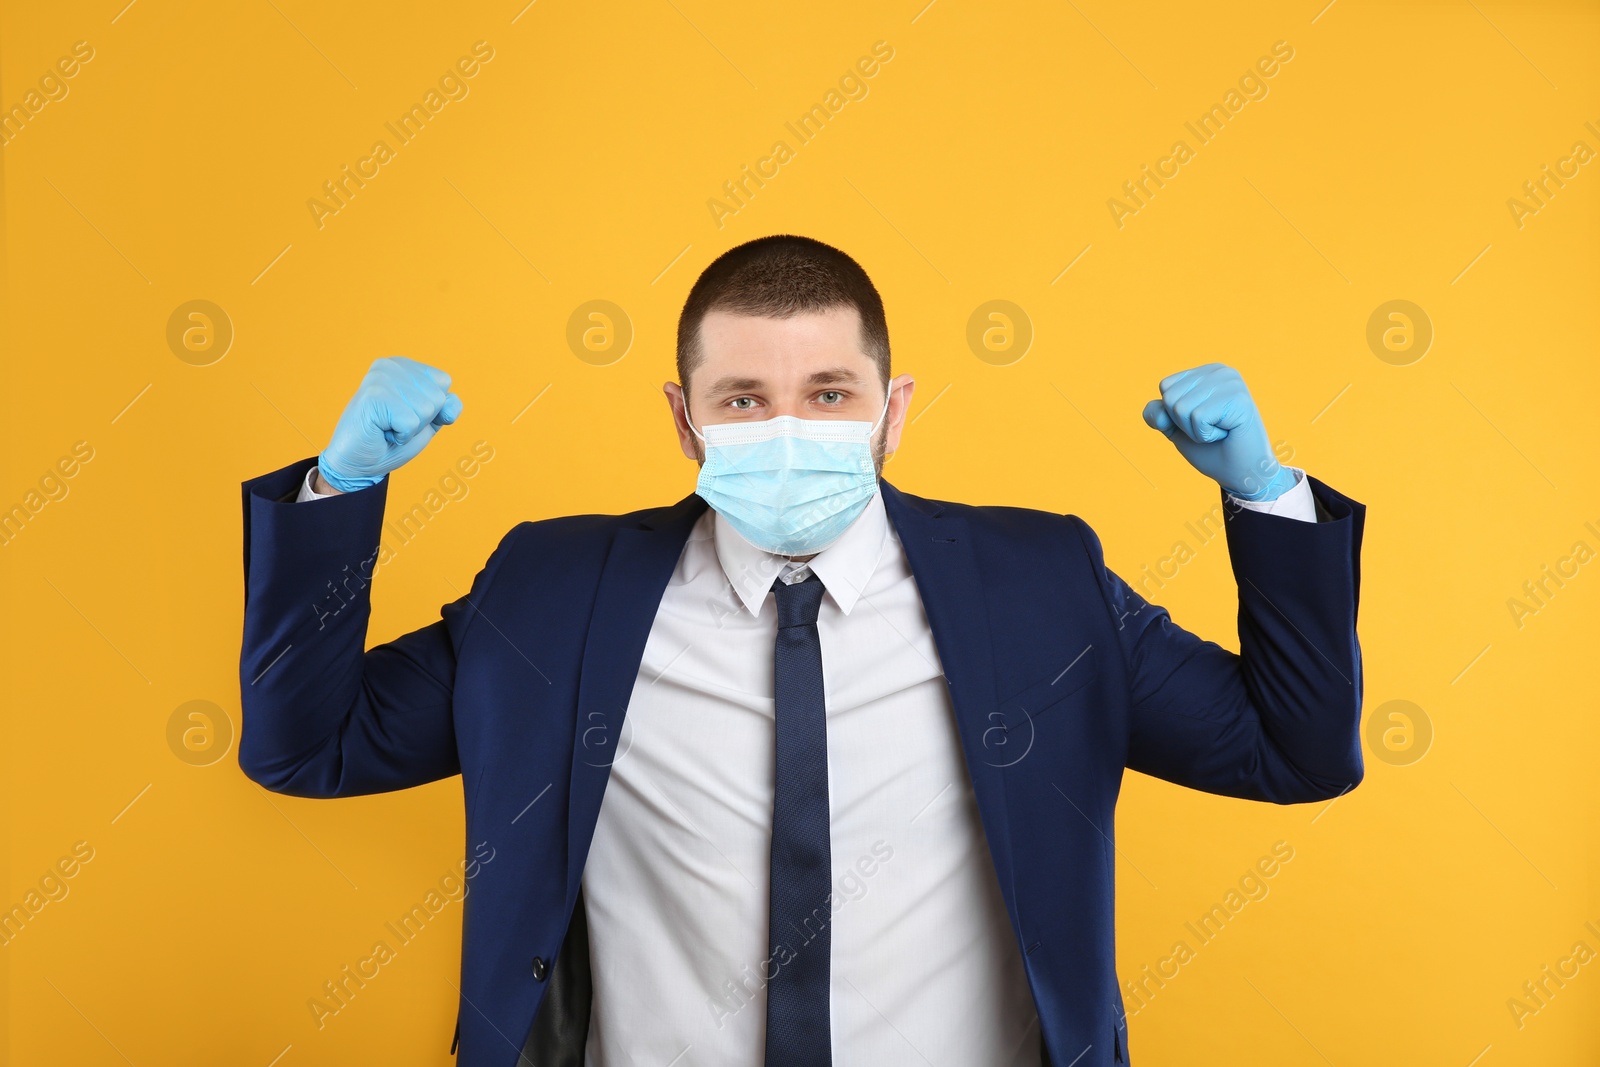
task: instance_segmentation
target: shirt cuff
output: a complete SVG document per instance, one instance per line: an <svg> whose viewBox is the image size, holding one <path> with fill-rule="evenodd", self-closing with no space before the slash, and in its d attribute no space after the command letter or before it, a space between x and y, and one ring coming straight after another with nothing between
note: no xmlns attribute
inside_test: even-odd
<svg viewBox="0 0 1600 1067"><path fill-rule="evenodd" d="M295 502L326 499L340 494L336 492L328 493L318 493L313 489L314 481L318 468L314 463L307 473ZM1284 497L1290 494L1285 492Z"/></svg>
<svg viewBox="0 0 1600 1067"><path fill-rule="evenodd" d="M1315 503L1306 474L1302 469L1290 467L1296 478L1296 484L1272 500L1254 501L1244 500L1226 492L1227 498L1233 506L1304 521L1317 522Z"/></svg>

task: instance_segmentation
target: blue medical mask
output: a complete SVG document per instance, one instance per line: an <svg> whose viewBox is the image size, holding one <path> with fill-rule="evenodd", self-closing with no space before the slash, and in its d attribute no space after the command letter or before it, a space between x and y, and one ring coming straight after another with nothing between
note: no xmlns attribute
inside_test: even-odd
<svg viewBox="0 0 1600 1067"><path fill-rule="evenodd" d="M697 493L753 545L779 555L809 555L833 544L863 511L878 488L871 442L888 409L888 397L876 422L778 416L769 420L706 425L703 433L690 422L689 427L705 444L706 458L699 475Z"/></svg>

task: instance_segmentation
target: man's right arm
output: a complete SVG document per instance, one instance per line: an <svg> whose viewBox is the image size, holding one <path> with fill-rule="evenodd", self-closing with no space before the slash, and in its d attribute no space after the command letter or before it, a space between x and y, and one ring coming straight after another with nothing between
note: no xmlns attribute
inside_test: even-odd
<svg viewBox="0 0 1600 1067"><path fill-rule="evenodd" d="M357 795L415 786L460 772L454 739L453 698L455 664L462 642L517 530L506 536L475 580L471 593L442 608L440 621L365 652L371 581L377 563L388 473L418 453L437 428L454 421L462 408L444 373L406 359L375 362L321 455L244 483L245 621L240 663L242 722L239 760L246 775L275 792L314 797ZM309 499L323 501L317 509L298 506Z"/></svg>
<svg viewBox="0 0 1600 1067"><path fill-rule="evenodd" d="M436 622L366 650L373 570L377 561L387 483L324 501L315 509L284 499L294 485L303 485L308 459L243 484L246 586L240 673L242 720L238 763L248 777L274 792L305 797L353 796L407 788L460 773L453 709L456 666L461 649L521 526L507 534L476 577L469 594L443 606Z"/></svg>

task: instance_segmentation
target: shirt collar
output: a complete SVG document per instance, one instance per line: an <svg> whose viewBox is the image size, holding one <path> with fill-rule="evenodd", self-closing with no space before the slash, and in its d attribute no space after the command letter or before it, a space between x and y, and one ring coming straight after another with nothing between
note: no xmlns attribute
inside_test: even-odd
<svg viewBox="0 0 1600 1067"><path fill-rule="evenodd" d="M818 575L826 591L844 614L848 615L864 591L879 562L889 529L881 491L875 491L864 510L835 542L803 565ZM713 530L717 557L737 597L753 616L758 614L775 580L791 557L770 553L751 544L719 513L715 514Z"/></svg>

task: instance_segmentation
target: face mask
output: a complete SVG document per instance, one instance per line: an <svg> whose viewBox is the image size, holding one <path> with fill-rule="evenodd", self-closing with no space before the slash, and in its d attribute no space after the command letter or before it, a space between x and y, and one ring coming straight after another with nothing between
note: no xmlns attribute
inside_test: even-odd
<svg viewBox="0 0 1600 1067"><path fill-rule="evenodd" d="M887 412L888 398L877 422L781 417L760 421L706 425L703 434L690 423L690 428L705 444L706 458L699 475L697 493L753 545L779 555L809 555L833 544L862 512L878 488L871 440Z"/></svg>

